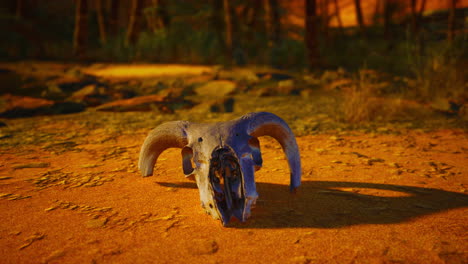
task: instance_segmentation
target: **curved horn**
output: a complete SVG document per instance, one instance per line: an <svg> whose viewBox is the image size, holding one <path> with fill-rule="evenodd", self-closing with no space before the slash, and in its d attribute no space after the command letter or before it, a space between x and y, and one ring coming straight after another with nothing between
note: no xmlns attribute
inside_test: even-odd
<svg viewBox="0 0 468 264"><path fill-rule="evenodd" d="M138 166L143 176L149 176L153 174L153 169L159 155L165 150L169 148L183 148L188 143L186 130L190 122L186 121L174 121L162 124L151 131L146 138L140 150L139 162Z"/></svg>
<svg viewBox="0 0 468 264"><path fill-rule="evenodd" d="M247 133L253 137L270 136L276 139L281 145L286 155L291 172L290 177L290 188L291 192L301 185L301 165L300 156L297 143L294 134L285 121L276 115L266 112L257 112L255 113L250 113L242 117L242 119L247 120Z"/></svg>

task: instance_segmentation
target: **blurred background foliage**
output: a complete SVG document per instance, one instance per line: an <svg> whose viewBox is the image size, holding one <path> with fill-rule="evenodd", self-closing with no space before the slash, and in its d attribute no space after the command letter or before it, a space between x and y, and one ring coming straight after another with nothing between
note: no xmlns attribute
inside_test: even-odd
<svg viewBox="0 0 468 264"><path fill-rule="evenodd" d="M457 33L448 46L446 41L450 12L450 0L439 6L448 8L429 12L421 9L417 23L413 21L412 14L408 9L411 1L382 0L360 1L360 6L370 7L365 10L366 25L350 25L332 25L332 20L339 17L354 15L340 12L339 8L345 9L354 2L344 0L288 1L203 0L197 1L175 0L171 1L153 0L139 0L59 1L18 0L4 2L0 7L0 25L3 37L0 41L0 55L4 60L31 59L100 61L209 64L264 65L291 69L302 69L308 66L306 47L303 42L305 26L291 21L291 17L303 15L296 10L309 2L315 2L317 41L323 67L342 67L355 70L364 67L398 73L415 74L410 68L424 63L422 57L430 57L436 54L466 59L465 8L457 8L455 23ZM73 51L73 41L77 18L77 4L87 2L81 30L85 30L85 50L80 55ZM226 47L225 34L226 23L224 7L225 1L229 4L232 28L232 50L229 54L225 52ZM422 1L414 1L418 9L424 8ZM376 10L367 11L371 7ZM136 17L132 24L132 16Z"/></svg>
<svg viewBox="0 0 468 264"><path fill-rule="evenodd" d="M232 66L264 65L275 68L297 71L321 71L341 68L357 74L362 69L370 69L415 79L414 96L429 97L458 95L466 90L467 62L466 1L458 0L433 1L429 0L315 0L296 1L260 0L201 0L197 1L175 0L78 0L72 1L50 0L14 0L0 3L0 28L2 32L0 43L0 56L4 62L24 59L87 62L140 62L163 63L200 64ZM396 92L406 92L400 86L393 86Z"/></svg>

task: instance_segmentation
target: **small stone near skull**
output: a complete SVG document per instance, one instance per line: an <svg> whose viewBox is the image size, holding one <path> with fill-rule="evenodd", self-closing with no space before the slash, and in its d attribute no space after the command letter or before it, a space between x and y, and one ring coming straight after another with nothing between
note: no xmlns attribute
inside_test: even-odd
<svg viewBox="0 0 468 264"><path fill-rule="evenodd" d="M188 249L190 254L195 255L209 255L213 254L217 252L219 247L216 241L208 239L195 239L190 242Z"/></svg>

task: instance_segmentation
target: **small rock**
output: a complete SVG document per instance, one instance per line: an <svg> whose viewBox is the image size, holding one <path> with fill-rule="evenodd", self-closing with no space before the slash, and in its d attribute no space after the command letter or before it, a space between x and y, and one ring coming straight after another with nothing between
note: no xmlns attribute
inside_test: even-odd
<svg viewBox="0 0 468 264"><path fill-rule="evenodd" d="M58 259L64 256L65 255L65 251L63 250L54 250L47 258L46 257L42 263L50 263L50 262Z"/></svg>
<svg viewBox="0 0 468 264"><path fill-rule="evenodd" d="M94 84L89 84L91 85L88 85L79 90L72 93L72 97L76 97L78 98L90 95L99 93L98 87Z"/></svg>
<svg viewBox="0 0 468 264"><path fill-rule="evenodd" d="M325 149L321 148L317 148L314 150L318 153L316 154L322 155L326 153L328 151Z"/></svg>
<svg viewBox="0 0 468 264"><path fill-rule="evenodd" d="M350 153L354 154L359 158L367 158L369 157L365 155L357 152L352 152Z"/></svg>
<svg viewBox="0 0 468 264"><path fill-rule="evenodd" d="M217 100L213 101L210 103L210 112L221 113L228 113L233 112L234 108L234 102L235 102L234 98L230 97L226 97L228 98L224 98Z"/></svg>
<svg viewBox="0 0 468 264"><path fill-rule="evenodd" d="M401 165L397 164L399 163L392 162L388 164L390 166L396 168L401 168Z"/></svg>
<svg viewBox="0 0 468 264"><path fill-rule="evenodd" d="M235 82L227 80L214 80L216 81L211 81L204 84L196 88L195 87L195 91L198 95L202 96L211 97L220 97L231 94L231 93L235 91L237 85Z"/></svg>
<svg viewBox="0 0 468 264"><path fill-rule="evenodd" d="M24 249L28 247L33 243L36 241L41 240L45 237L45 235L41 233L35 233L35 234L29 237L24 241L25 243L19 247L19 251L20 250Z"/></svg>
<svg viewBox="0 0 468 264"><path fill-rule="evenodd" d="M298 257L294 257L291 259L291 263L296 264L308 264L312 262L312 259L306 256L296 256Z"/></svg>
<svg viewBox="0 0 468 264"><path fill-rule="evenodd" d="M354 82L352 79L346 78L342 78L344 79L340 79L332 81L332 82L325 87L326 90L341 90L346 89L352 87L353 84L354 86Z"/></svg>
<svg viewBox="0 0 468 264"><path fill-rule="evenodd" d="M17 236L21 234L23 232L19 231L13 231L8 234L10 235Z"/></svg>
<svg viewBox="0 0 468 264"><path fill-rule="evenodd" d="M108 220L107 218L101 218L97 219L93 219L86 222L86 227L92 229L104 227Z"/></svg>
<svg viewBox="0 0 468 264"><path fill-rule="evenodd" d="M463 104L459 109L458 112L458 116L463 120L468 121L468 103Z"/></svg>
<svg viewBox="0 0 468 264"><path fill-rule="evenodd" d="M98 88L95 84L91 84L73 93L72 95L69 99L73 101L80 102L85 104L88 106L97 106L107 102L111 101L113 98L109 95L104 87Z"/></svg>
<svg viewBox="0 0 468 264"><path fill-rule="evenodd" d="M368 165L373 165L374 163L381 162L385 162L385 161L384 159L376 158L370 158L372 159L368 159L367 162Z"/></svg>
<svg viewBox="0 0 468 264"><path fill-rule="evenodd" d="M293 78L294 77L286 73L276 72L260 72L262 73L257 73L257 76L262 79L265 80L272 80L281 81L288 80Z"/></svg>
<svg viewBox="0 0 468 264"><path fill-rule="evenodd" d="M13 165L12 168L15 169L33 168L45 168L50 166L50 163L42 162L37 162L35 163L31 163L21 164Z"/></svg>
<svg viewBox="0 0 468 264"><path fill-rule="evenodd" d="M1 99L4 105L0 110L0 117L9 118L29 117L42 115L65 114L79 112L83 111L85 108L84 104L69 102L56 102L49 100L24 96L4 95Z"/></svg>
<svg viewBox="0 0 468 264"><path fill-rule="evenodd" d="M219 79L226 79L235 81L240 82L255 83L259 81L259 79L255 72L251 70L244 68L242 69L237 69L226 71L222 70L218 72L217 77Z"/></svg>
<svg viewBox="0 0 468 264"><path fill-rule="evenodd" d="M41 97L51 99L51 100L64 99L65 95L65 94L58 86L54 84L51 84L47 86L47 88L43 91L41 93Z"/></svg>
<svg viewBox="0 0 468 264"><path fill-rule="evenodd" d="M190 243L188 247L189 253L193 255L210 255L216 253L218 250L218 245L216 241L207 239L195 239L189 242Z"/></svg>
<svg viewBox="0 0 468 264"><path fill-rule="evenodd" d="M459 106L450 100L446 98L437 98L431 103L430 107L435 110L449 115L456 114L459 110Z"/></svg>
<svg viewBox="0 0 468 264"><path fill-rule="evenodd" d="M156 108L163 112L172 112L172 110L166 106L171 102L168 102L167 97L159 95L150 95L146 96L135 97L128 99L119 100L101 105L96 108L96 110L101 111L121 112L132 111L151 111Z"/></svg>
<svg viewBox="0 0 468 264"><path fill-rule="evenodd" d="M54 85L58 87L61 91L68 93L77 91L86 86L95 83L97 83L96 79L92 76L88 75L76 76L68 76L66 75L54 80L53 80L49 82L49 85Z"/></svg>
<svg viewBox="0 0 468 264"><path fill-rule="evenodd" d="M400 175L404 172L402 170L398 169L393 169L395 170L391 170L391 173L395 175Z"/></svg>
<svg viewBox="0 0 468 264"><path fill-rule="evenodd" d="M0 133L0 139L11 138L12 136L12 134L6 134Z"/></svg>

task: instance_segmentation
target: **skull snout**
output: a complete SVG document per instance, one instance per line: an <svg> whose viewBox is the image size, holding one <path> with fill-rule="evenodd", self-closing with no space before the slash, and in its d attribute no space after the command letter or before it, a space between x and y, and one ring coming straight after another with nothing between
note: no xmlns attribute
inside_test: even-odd
<svg viewBox="0 0 468 264"><path fill-rule="evenodd" d="M210 171L209 176L210 184L213 190L213 198L218 212L222 219L224 224L227 224L233 216L242 221L243 210L244 208L245 198L243 188L243 182L241 169L237 158L233 151L227 148L218 148L213 151L210 162Z"/></svg>

